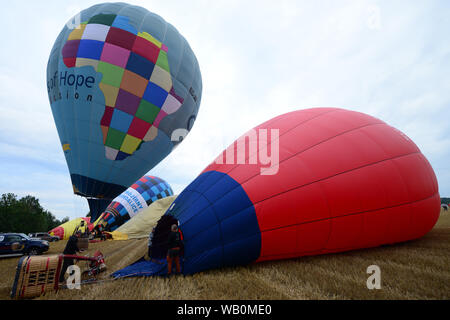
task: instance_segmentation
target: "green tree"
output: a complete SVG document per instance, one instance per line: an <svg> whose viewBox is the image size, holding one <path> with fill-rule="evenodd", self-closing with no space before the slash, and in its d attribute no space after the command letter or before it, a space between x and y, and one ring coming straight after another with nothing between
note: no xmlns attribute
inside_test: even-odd
<svg viewBox="0 0 450 320"><path fill-rule="evenodd" d="M38 199L33 196L29 195L19 199L14 193L6 193L1 196L0 201L0 232L18 232L27 233L48 231L69 220L68 216L61 221L60 221L50 212L44 209L40 204Z"/></svg>

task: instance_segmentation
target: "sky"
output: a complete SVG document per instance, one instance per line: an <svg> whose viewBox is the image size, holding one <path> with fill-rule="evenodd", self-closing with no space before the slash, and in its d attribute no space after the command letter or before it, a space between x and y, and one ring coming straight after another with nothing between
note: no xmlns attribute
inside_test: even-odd
<svg viewBox="0 0 450 320"><path fill-rule="evenodd" d="M410 0L381 1L349 0L334 1L264 0L189 0L154 0L150 1L127 1L154 12L176 27L189 43L199 61L203 82L202 102L195 125L183 143L149 173L167 180L177 195L225 148L246 131L265 121L283 113L313 107L336 107L368 113L401 130L413 140L430 162L437 176L441 196L450 196L450 40L450 1ZM2 49L0 53L0 194L11 192L21 197L30 194L40 199L41 204L58 218L83 216L89 211L86 200L73 194L69 173L53 119L46 91L46 70L48 58L53 44L66 22L78 12L100 2L94 1L30 1L2 1Z"/></svg>

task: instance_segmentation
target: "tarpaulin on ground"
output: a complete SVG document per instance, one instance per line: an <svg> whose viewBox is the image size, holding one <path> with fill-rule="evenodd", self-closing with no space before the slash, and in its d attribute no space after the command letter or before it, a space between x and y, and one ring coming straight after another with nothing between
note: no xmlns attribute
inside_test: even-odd
<svg viewBox="0 0 450 320"><path fill-rule="evenodd" d="M148 261L143 258L130 265L126 267L111 274L111 277L117 278L132 277L140 277L159 276L167 274L167 263L166 259Z"/></svg>

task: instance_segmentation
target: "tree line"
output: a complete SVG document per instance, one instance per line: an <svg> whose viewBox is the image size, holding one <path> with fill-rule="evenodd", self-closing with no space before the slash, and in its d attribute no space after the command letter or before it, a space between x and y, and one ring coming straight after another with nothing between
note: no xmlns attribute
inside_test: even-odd
<svg viewBox="0 0 450 320"><path fill-rule="evenodd" d="M18 196L12 193L7 193L1 195L0 202L0 232L32 233L37 232L47 232L63 223L67 222L70 219L67 217L61 220L57 219L52 213L44 209L40 204L38 199L32 196L28 195L19 199Z"/></svg>

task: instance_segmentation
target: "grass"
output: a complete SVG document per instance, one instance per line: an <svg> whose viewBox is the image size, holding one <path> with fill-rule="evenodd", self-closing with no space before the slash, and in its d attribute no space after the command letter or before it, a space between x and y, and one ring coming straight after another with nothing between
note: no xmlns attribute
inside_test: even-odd
<svg viewBox="0 0 450 320"><path fill-rule="evenodd" d="M101 277L105 282L83 285L81 290L63 290L47 294L37 299L88 299L116 300L129 299L133 300L184 299L237 299L284 299L450 299L450 212L441 212L441 217L433 230L421 239L395 245L343 253L268 262L246 266L213 270L189 276L177 276L170 278L132 278L110 281L108 274L126 266L142 257L146 250L147 240L111 241L91 244L87 253L91 254L100 249L106 256L107 272ZM19 258L2 258L0 262L0 299L8 299ZM366 281L369 276L366 272L367 267L375 264L381 268L381 290L367 290ZM65 241L52 243L49 253L60 253L64 249ZM80 268L84 267L83 263L79 263Z"/></svg>

